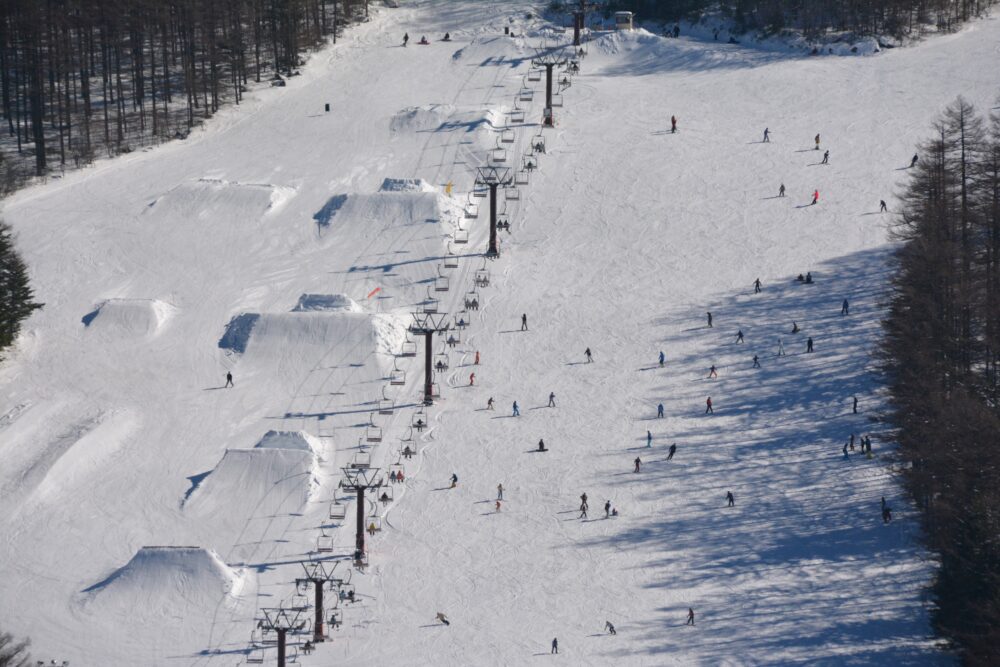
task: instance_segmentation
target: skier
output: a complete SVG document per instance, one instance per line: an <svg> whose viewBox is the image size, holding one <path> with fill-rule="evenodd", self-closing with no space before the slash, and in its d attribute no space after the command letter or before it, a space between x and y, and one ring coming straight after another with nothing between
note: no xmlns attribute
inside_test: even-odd
<svg viewBox="0 0 1000 667"><path fill-rule="evenodd" d="M447 42L451 41L450 34L451 33L446 32L444 36L443 41Z"/></svg>
<svg viewBox="0 0 1000 667"><path fill-rule="evenodd" d="M769 136L769 128L765 128L763 135L763 141L764 143L768 143L770 141Z"/></svg>
<svg viewBox="0 0 1000 667"><path fill-rule="evenodd" d="M495 502L495 511L500 513L501 509L501 501L502 500L498 499Z"/></svg>
<svg viewBox="0 0 1000 667"><path fill-rule="evenodd" d="M758 355L755 354L753 357L753 364L752 368L761 368L760 363L759 365Z"/></svg>
<svg viewBox="0 0 1000 667"><path fill-rule="evenodd" d="M811 353L814 351L813 346L813 340L810 336L807 340L807 353Z"/></svg>
<svg viewBox="0 0 1000 667"><path fill-rule="evenodd" d="M705 414L714 414L711 397L708 397L706 401L706 409Z"/></svg>
<svg viewBox="0 0 1000 667"><path fill-rule="evenodd" d="M849 458L848 449L848 445L846 442L842 450L844 458L847 459Z"/></svg>
<svg viewBox="0 0 1000 667"><path fill-rule="evenodd" d="M652 437L651 433L648 429L647 432L647 448L651 448Z"/></svg>
<svg viewBox="0 0 1000 667"><path fill-rule="evenodd" d="M592 362L592 354L590 349L588 346L585 351L585 355L587 360L587 364Z"/></svg>
<svg viewBox="0 0 1000 667"><path fill-rule="evenodd" d="M712 328L713 324L713 320L711 312L707 312L707 318L708 328Z"/></svg>
<svg viewBox="0 0 1000 667"><path fill-rule="evenodd" d="M823 158L821 164L828 164L829 162L829 150L825 150Z"/></svg>
<svg viewBox="0 0 1000 667"><path fill-rule="evenodd" d="M494 401L493 397L490 397L487 402L487 410L494 410Z"/></svg>
<svg viewBox="0 0 1000 667"><path fill-rule="evenodd" d="M693 608L689 608L687 618L686 625L695 625L695 614Z"/></svg>
<svg viewBox="0 0 1000 667"><path fill-rule="evenodd" d="M844 299L842 303L841 316L849 315L849 303L847 299Z"/></svg>
<svg viewBox="0 0 1000 667"><path fill-rule="evenodd" d="M918 155L916 154L915 153L911 160L910 167L911 168L912 168L917 164L918 160Z"/></svg>
<svg viewBox="0 0 1000 667"><path fill-rule="evenodd" d="M727 491L726 497L728 505L728 507L733 507L735 504L735 499L733 494L731 491Z"/></svg>
<svg viewBox="0 0 1000 667"><path fill-rule="evenodd" d="M759 278L759 276L754 282L754 293L760 293L761 291L762 284Z"/></svg>
<svg viewBox="0 0 1000 667"><path fill-rule="evenodd" d="M882 509L882 518L884 523L887 524L891 521L892 518L891 513L891 509L887 506Z"/></svg>
<svg viewBox="0 0 1000 667"><path fill-rule="evenodd" d="M588 507L585 503L581 505L580 509L581 513L579 519L586 519L588 518L587 513Z"/></svg>
<svg viewBox="0 0 1000 667"><path fill-rule="evenodd" d="M475 373L473 372L474 373L470 373L469 383L469 387L474 385L475 377Z"/></svg>
<svg viewBox="0 0 1000 667"><path fill-rule="evenodd" d="M811 272L807 272L805 279L805 284L812 284L813 282L812 275L811 277ZM816 195L818 199L818 190L816 194Z"/></svg>
<svg viewBox="0 0 1000 667"><path fill-rule="evenodd" d="M739 329L737 335L735 343L739 344L744 342L744 335L741 329Z"/></svg>
<svg viewBox="0 0 1000 667"><path fill-rule="evenodd" d="M551 654L558 654L558 642L557 638L553 638L551 646Z"/></svg>
<svg viewBox="0 0 1000 667"><path fill-rule="evenodd" d="M451 624L450 623L447 619L443 613L439 612L436 615L436 619L446 626Z"/></svg>
<svg viewBox="0 0 1000 667"><path fill-rule="evenodd" d="M458 480L457 474L453 473L451 477L451 487L449 488L456 488Z"/></svg>
<svg viewBox="0 0 1000 667"><path fill-rule="evenodd" d="M538 445L538 450L539 452L543 452L547 451L544 443L543 439L540 439Z"/></svg>
<svg viewBox="0 0 1000 667"><path fill-rule="evenodd" d="M852 396L853 401L852 410L853 414L857 414L858 410L857 411L858 405L858 400L856 396Z"/></svg>
<svg viewBox="0 0 1000 667"><path fill-rule="evenodd" d="M479 365L480 363L480 355L479 351L475 351L475 358L474 365Z"/></svg>
<svg viewBox="0 0 1000 667"><path fill-rule="evenodd" d="M717 378L717 372L716 367L714 364L710 367L710 371L708 377L709 378Z"/></svg>
<svg viewBox="0 0 1000 667"><path fill-rule="evenodd" d="M880 213L885 212L887 212L887 206L885 201L884 200L880 200Z"/></svg>
<svg viewBox="0 0 1000 667"><path fill-rule="evenodd" d="M635 466L634 470L635 474L640 472L641 460L638 456L634 461Z"/></svg>
<svg viewBox="0 0 1000 667"><path fill-rule="evenodd" d="M403 46L406 47L409 39L409 37L408 33L405 33L403 39Z"/></svg>
<svg viewBox="0 0 1000 667"><path fill-rule="evenodd" d="M675 24L674 28L673 29L673 34L674 38L678 38L680 33L680 31L679 24Z"/></svg>
<svg viewBox="0 0 1000 667"><path fill-rule="evenodd" d="M606 519L610 517L611 507L611 501L607 500L604 506L605 513L605 517Z"/></svg>
<svg viewBox="0 0 1000 667"><path fill-rule="evenodd" d="M795 321L793 321L793 325L791 333L793 334L797 334L800 330Z"/></svg>
<svg viewBox="0 0 1000 667"><path fill-rule="evenodd" d="M233 378L231 372L227 372L226 377L226 381L225 388L234 387Z"/></svg>
<svg viewBox="0 0 1000 667"><path fill-rule="evenodd" d="M554 392L550 392L549 397L548 403L548 407L555 407L555 396Z"/></svg>
<svg viewBox="0 0 1000 667"><path fill-rule="evenodd" d="M850 435L849 444L849 449L854 452L855 446L855 434L851 433Z"/></svg>
<svg viewBox="0 0 1000 667"><path fill-rule="evenodd" d="M521 331L526 331L528 328L527 322L527 318L526 314L522 314L521 321Z"/></svg>
<svg viewBox="0 0 1000 667"><path fill-rule="evenodd" d="M779 188L779 197L784 197L785 195L786 189L784 184L782 183Z"/></svg>
<svg viewBox="0 0 1000 667"><path fill-rule="evenodd" d="M497 487L497 500L502 500L503 498L503 487L502 483L499 483Z"/></svg>
<svg viewBox="0 0 1000 667"><path fill-rule="evenodd" d="M610 621L606 621L605 628L611 635L615 635L616 631L614 626Z"/></svg>
<svg viewBox="0 0 1000 667"><path fill-rule="evenodd" d="M423 45L428 45L429 41L427 40L426 36L421 36L421 38L418 43L418 44Z"/></svg>
<svg viewBox="0 0 1000 667"><path fill-rule="evenodd" d="M657 409L657 418L663 418L664 416L664 405L661 403L659 403Z"/></svg>
<svg viewBox="0 0 1000 667"><path fill-rule="evenodd" d="M674 443L670 446L667 458L668 461L672 459L676 451L677 447L676 448L676 443Z"/></svg>
<svg viewBox="0 0 1000 667"><path fill-rule="evenodd" d="M663 368L665 361L665 355L663 351L659 351L659 366Z"/></svg>
<svg viewBox="0 0 1000 667"><path fill-rule="evenodd" d="M516 401L514 401L512 406L513 412L512 417L516 417L520 416L519 407Z"/></svg>
<svg viewBox="0 0 1000 667"><path fill-rule="evenodd" d="M671 115L671 133L676 133L677 129L677 121L676 116Z"/></svg>
<svg viewBox="0 0 1000 667"><path fill-rule="evenodd" d="M814 191L813 195L813 199L810 205L814 205L818 203L819 195L818 189Z"/></svg>
<svg viewBox="0 0 1000 667"><path fill-rule="evenodd" d="M819 151L820 147L820 134L815 135L815 150Z"/></svg>
<svg viewBox="0 0 1000 667"><path fill-rule="evenodd" d="M785 354L782 341L779 337L778 342L778 347L777 356L784 356Z"/></svg>
<svg viewBox="0 0 1000 667"><path fill-rule="evenodd" d="M580 497L581 501L581 509L589 507L588 502L588 496L586 492L582 493Z"/></svg>

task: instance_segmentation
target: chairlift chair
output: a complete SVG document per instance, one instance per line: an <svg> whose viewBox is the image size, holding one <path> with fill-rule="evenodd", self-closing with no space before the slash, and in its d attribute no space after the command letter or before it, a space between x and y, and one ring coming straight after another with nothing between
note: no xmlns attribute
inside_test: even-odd
<svg viewBox="0 0 1000 667"><path fill-rule="evenodd" d="M490 152L490 160L495 163L502 163L507 161L507 150L501 146L502 138L498 138L496 147Z"/></svg>
<svg viewBox="0 0 1000 667"><path fill-rule="evenodd" d="M446 352L442 352L434 355L433 367L435 371L440 372L448 370L449 366L449 359Z"/></svg>
<svg viewBox="0 0 1000 667"><path fill-rule="evenodd" d="M530 172L526 169L519 169L515 174L514 183L517 185L525 185L529 184L530 178ZM510 193L508 191L508 198Z"/></svg>
<svg viewBox="0 0 1000 667"><path fill-rule="evenodd" d="M530 70L529 71L528 76L528 80L533 82L537 82L541 80L542 70L539 68L535 68Z"/></svg>
<svg viewBox="0 0 1000 667"><path fill-rule="evenodd" d="M560 93L554 93L552 97L552 107L563 107L563 95Z"/></svg>
<svg viewBox="0 0 1000 667"><path fill-rule="evenodd" d="M469 240L469 235L468 230L459 228L454 231L453 240L455 244L467 244Z"/></svg>
<svg viewBox="0 0 1000 667"><path fill-rule="evenodd" d="M385 395L385 390L383 387L383 396L377 401L378 413L384 415L391 415L394 410L394 401Z"/></svg>
<svg viewBox="0 0 1000 667"><path fill-rule="evenodd" d="M347 505L339 501L335 501L331 503L330 508L329 517L331 520L342 521L346 519Z"/></svg>
<svg viewBox="0 0 1000 667"><path fill-rule="evenodd" d="M531 141L531 145L532 149L538 152L544 152L546 147L546 142L544 134L540 130L540 132L532 137Z"/></svg>
<svg viewBox="0 0 1000 667"><path fill-rule="evenodd" d="M488 270L483 268L476 271L474 282L477 287L485 287L489 286L490 282L490 274Z"/></svg>
<svg viewBox="0 0 1000 667"><path fill-rule="evenodd" d="M465 208L464 214L466 218L474 219L478 218L479 208L478 203L469 203Z"/></svg>
<svg viewBox="0 0 1000 667"><path fill-rule="evenodd" d="M483 198L487 197L488 193L488 188L483 185L478 184L474 186L474 187L471 193L472 197L477 198Z"/></svg>
<svg viewBox="0 0 1000 667"><path fill-rule="evenodd" d="M456 328L449 330L447 338L445 340L448 346L454 347L462 342L461 330L456 327Z"/></svg>
<svg viewBox="0 0 1000 667"><path fill-rule="evenodd" d="M434 314L438 312L439 300L432 296L430 287L428 287L427 294L427 298L421 306L421 310L425 313Z"/></svg>
<svg viewBox="0 0 1000 667"><path fill-rule="evenodd" d="M295 610L303 610L308 608L309 606L308 598L304 595L298 594L293 595L293 596L289 606L290 609Z"/></svg>
<svg viewBox="0 0 1000 667"><path fill-rule="evenodd" d="M417 352L416 342L410 340L408 333L405 339L401 346L399 357L415 357Z"/></svg>
<svg viewBox="0 0 1000 667"><path fill-rule="evenodd" d="M396 386L400 386L405 385L406 379L406 375L405 371L397 368L395 364L395 358L394 361L394 367L390 374L390 385Z"/></svg>
<svg viewBox="0 0 1000 667"><path fill-rule="evenodd" d="M514 143L516 137L513 129L509 128L504 128L501 133L501 142L507 144Z"/></svg>
<svg viewBox="0 0 1000 667"><path fill-rule="evenodd" d="M378 499L380 503L387 504L393 502L394 498L393 487L390 485L386 485L379 488L377 495Z"/></svg>
<svg viewBox="0 0 1000 667"><path fill-rule="evenodd" d="M376 532L383 530L382 529L382 518L377 513L369 516L366 520L366 530L370 530L373 525Z"/></svg>
<svg viewBox="0 0 1000 667"><path fill-rule="evenodd" d="M415 412L411 417L411 426L419 431L426 427L428 423L428 418L426 413L422 409Z"/></svg>
<svg viewBox="0 0 1000 667"><path fill-rule="evenodd" d="M350 469L361 470L370 468L371 462L371 456L370 452L363 452L365 451L355 453L349 465Z"/></svg>
<svg viewBox="0 0 1000 667"><path fill-rule="evenodd" d="M478 310L480 306L480 298L479 293L475 290L471 290L465 294L465 307L469 310Z"/></svg>
<svg viewBox="0 0 1000 667"><path fill-rule="evenodd" d="M261 629L260 643L265 645L276 644L278 643L278 639L277 632L266 626Z"/></svg>
<svg viewBox="0 0 1000 667"><path fill-rule="evenodd" d="M510 121L514 123L525 123L525 109L520 109L516 107L510 111Z"/></svg>
<svg viewBox="0 0 1000 667"><path fill-rule="evenodd" d="M440 398L441 394L440 393L440 384L432 382L430 386L431 390L430 394L432 398Z"/></svg>
<svg viewBox="0 0 1000 667"><path fill-rule="evenodd" d="M504 190L505 197L505 201L515 201L520 200L520 191L515 187L506 187Z"/></svg>
<svg viewBox="0 0 1000 667"><path fill-rule="evenodd" d="M521 101L532 101L534 92L531 88L524 87L519 90L518 96Z"/></svg>
<svg viewBox="0 0 1000 667"><path fill-rule="evenodd" d="M397 462L389 466L390 474L394 473L398 476L401 472L405 477L405 465L401 462Z"/></svg>
<svg viewBox="0 0 1000 667"><path fill-rule="evenodd" d="M434 290L437 292L447 292L449 289L449 280L447 277L439 275L434 281Z"/></svg>
<svg viewBox="0 0 1000 667"><path fill-rule="evenodd" d="M250 651L245 660L246 664L264 664L264 649L260 647L253 647Z"/></svg>
<svg viewBox="0 0 1000 667"><path fill-rule="evenodd" d="M450 253L450 250L449 253L444 259L444 269L451 269L458 268L459 263L458 256Z"/></svg>
<svg viewBox="0 0 1000 667"><path fill-rule="evenodd" d="M324 531L317 539L316 551L322 553L328 553L333 551L333 537L328 535Z"/></svg>

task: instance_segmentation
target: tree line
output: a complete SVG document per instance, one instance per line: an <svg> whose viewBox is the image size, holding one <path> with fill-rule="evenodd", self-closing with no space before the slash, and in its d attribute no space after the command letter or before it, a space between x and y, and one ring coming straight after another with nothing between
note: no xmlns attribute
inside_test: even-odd
<svg viewBox="0 0 1000 667"><path fill-rule="evenodd" d="M941 562L933 585L935 628L957 648L967 665L1000 665L1000 111L985 117L959 97L935 124L933 136L922 145L893 230L899 246L881 353L891 393L890 421L897 429L903 478L921 513L927 542Z"/></svg>
<svg viewBox="0 0 1000 667"><path fill-rule="evenodd" d="M696 20L707 11L719 11L731 18L739 32L758 31L766 35L789 29L802 30L807 37L815 38L828 31L849 32L857 36L890 36L898 39L923 32L929 25L944 30L951 30L972 18L983 14L997 0L609 0L606 9L608 13L621 10L634 11L640 20L662 20L667 21ZM578 3L565 1L567 7Z"/></svg>
<svg viewBox="0 0 1000 667"><path fill-rule="evenodd" d="M109 156L166 138L181 137L229 101L239 103L249 84L296 75L306 50L337 34L347 23L367 18L368 0L32 0L0 3L0 103L8 140L0 142L0 177L8 190L30 175L43 175L55 165L84 164L103 151Z"/></svg>
<svg viewBox="0 0 1000 667"><path fill-rule="evenodd" d="M20 331L21 324L34 310L43 306L34 301L34 296L28 280L26 265L16 251L10 228L0 221L0 356L3 350L14 343Z"/></svg>

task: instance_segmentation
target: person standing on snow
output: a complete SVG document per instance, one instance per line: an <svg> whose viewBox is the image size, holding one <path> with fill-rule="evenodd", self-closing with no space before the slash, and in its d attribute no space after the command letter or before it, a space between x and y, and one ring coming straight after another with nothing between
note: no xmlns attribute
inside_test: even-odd
<svg viewBox="0 0 1000 667"><path fill-rule="evenodd" d="M759 276L754 282L754 293L760 293L761 291L762 284L759 278Z"/></svg>
<svg viewBox="0 0 1000 667"><path fill-rule="evenodd" d="M640 457L636 457L634 461L635 466L634 470L635 474L640 472L641 461Z"/></svg>
<svg viewBox="0 0 1000 667"><path fill-rule="evenodd" d="M652 438L651 431L647 430L647 448L651 447Z"/></svg>
<svg viewBox="0 0 1000 667"><path fill-rule="evenodd" d="M606 621L605 628L611 635L616 635L616 631L614 626L610 621Z"/></svg>
<svg viewBox="0 0 1000 667"><path fill-rule="evenodd" d="M447 619L443 613L439 612L436 615L436 619L446 626L450 625L450 623Z"/></svg>
<svg viewBox="0 0 1000 667"><path fill-rule="evenodd" d="M818 133L815 137L815 150L819 151L820 147L820 134Z"/></svg>
<svg viewBox="0 0 1000 667"><path fill-rule="evenodd" d="M752 368L761 368L760 364L759 363L758 355L755 354L753 357L753 363Z"/></svg>
<svg viewBox="0 0 1000 667"><path fill-rule="evenodd" d="M778 347L777 356L784 356L785 354L782 341L780 337L778 340Z"/></svg>
<svg viewBox="0 0 1000 667"><path fill-rule="evenodd" d="M543 439L540 439L538 443L538 450L539 452L543 452L547 451L544 443Z"/></svg>
<svg viewBox="0 0 1000 667"><path fill-rule="evenodd" d="M487 402L487 410L494 410L494 401L493 397L490 397Z"/></svg>
<svg viewBox="0 0 1000 667"><path fill-rule="evenodd" d="M706 401L706 409L705 414L714 414L711 397L708 397Z"/></svg>
<svg viewBox="0 0 1000 667"><path fill-rule="evenodd" d="M456 488L458 480L457 474L453 473L451 477L451 487L449 488Z"/></svg>
<svg viewBox="0 0 1000 667"><path fill-rule="evenodd" d="M687 618L686 625L695 625L695 614L693 608L689 608Z"/></svg>
<svg viewBox="0 0 1000 667"><path fill-rule="evenodd" d="M590 349L588 346L585 351L585 355L587 360L587 364L592 362L592 354Z"/></svg>
<svg viewBox="0 0 1000 667"><path fill-rule="evenodd" d="M671 133L676 133L677 129L677 120L676 116L671 115Z"/></svg>
<svg viewBox="0 0 1000 667"><path fill-rule="evenodd" d="M663 368L665 361L665 355L663 351L659 351L659 366Z"/></svg>
<svg viewBox="0 0 1000 667"><path fill-rule="evenodd" d="M548 403L548 407L555 407L555 396L554 392L550 392L549 397Z"/></svg>
<svg viewBox="0 0 1000 667"><path fill-rule="evenodd" d="M807 340L807 353L811 353L814 351L813 348L813 340L810 336Z"/></svg>
<svg viewBox="0 0 1000 667"><path fill-rule="evenodd" d="M918 155L916 154L915 153L911 160L910 167L911 168L915 167L918 161Z"/></svg>
<svg viewBox="0 0 1000 667"><path fill-rule="evenodd" d="M657 418L663 418L664 416L664 407L662 403L659 403L657 409Z"/></svg>
<svg viewBox="0 0 1000 667"><path fill-rule="evenodd" d="M474 373L470 373L469 384L469 386L474 386L475 378L475 373L473 372Z"/></svg>
<svg viewBox="0 0 1000 667"><path fill-rule="evenodd" d="M604 506L605 513L605 517L606 519L610 517L611 507L611 501L607 500Z"/></svg>
<svg viewBox="0 0 1000 667"><path fill-rule="evenodd" d="M553 638L551 646L551 654L558 654L558 642L557 638Z"/></svg>
<svg viewBox="0 0 1000 667"><path fill-rule="evenodd" d="M735 499L733 494L731 491L727 491L726 497L728 505L728 507L733 507L735 504Z"/></svg>
<svg viewBox="0 0 1000 667"><path fill-rule="evenodd" d="M675 453L677 448L676 443L674 443L670 446L667 458L668 461L672 459Z"/></svg>
<svg viewBox="0 0 1000 667"><path fill-rule="evenodd" d="M497 500L503 500L503 491L504 489L502 483L499 483L497 487Z"/></svg>
<svg viewBox="0 0 1000 667"><path fill-rule="evenodd" d="M713 363L710 368L710 372L709 373L708 378L717 378L717 372L716 367Z"/></svg>
<svg viewBox="0 0 1000 667"><path fill-rule="evenodd" d="M857 414L858 410L858 400L856 396L853 396L852 399L853 399L852 412L853 414ZM853 439L853 435L852 433L852 437Z"/></svg>
<svg viewBox="0 0 1000 667"><path fill-rule="evenodd" d="M502 501L498 498L495 502L495 509L496 513L501 511L501 507Z"/></svg>
<svg viewBox="0 0 1000 667"><path fill-rule="evenodd" d="M845 298L842 303L841 315L844 316L849 315L849 303L847 299Z"/></svg>
<svg viewBox="0 0 1000 667"><path fill-rule="evenodd" d="M739 329L737 335L735 343L739 344L744 342L744 335L741 329Z"/></svg>
<svg viewBox="0 0 1000 667"><path fill-rule="evenodd" d="M819 198L819 194L818 189L814 191L812 200L811 205L814 205L818 203Z"/></svg>
<svg viewBox="0 0 1000 667"><path fill-rule="evenodd" d="M226 381L225 388L235 387L234 386L232 372L227 372L226 377Z"/></svg>
<svg viewBox="0 0 1000 667"><path fill-rule="evenodd" d="M829 164L829 150L826 150L824 153L823 160L822 158L821 164Z"/></svg>
<svg viewBox="0 0 1000 667"><path fill-rule="evenodd" d="M513 412L512 417L516 417L520 416L519 407L516 401L514 401L512 406Z"/></svg>
<svg viewBox="0 0 1000 667"><path fill-rule="evenodd" d="M713 327L713 320L711 312L707 312L707 319L708 327L711 328Z"/></svg>
<svg viewBox="0 0 1000 667"><path fill-rule="evenodd" d="M527 322L527 318L526 314L522 314L521 321L521 331L526 331L528 328Z"/></svg>
<svg viewBox="0 0 1000 667"><path fill-rule="evenodd" d="M884 200L880 200L880 208L879 212L881 213L883 212L887 212L887 206L885 201Z"/></svg>
<svg viewBox="0 0 1000 667"><path fill-rule="evenodd" d="M409 39L409 37L408 33L405 33L403 39L403 46L406 47Z"/></svg>
<svg viewBox="0 0 1000 667"><path fill-rule="evenodd" d="M779 197L784 197L785 195L786 189L784 184L782 183L779 188Z"/></svg>
<svg viewBox="0 0 1000 667"><path fill-rule="evenodd" d="M475 356L474 365L479 365L480 363L480 353L478 350L475 352Z"/></svg>
<svg viewBox="0 0 1000 667"><path fill-rule="evenodd" d="M769 128L765 128L763 135L763 143L767 143L770 142L769 135Z"/></svg>

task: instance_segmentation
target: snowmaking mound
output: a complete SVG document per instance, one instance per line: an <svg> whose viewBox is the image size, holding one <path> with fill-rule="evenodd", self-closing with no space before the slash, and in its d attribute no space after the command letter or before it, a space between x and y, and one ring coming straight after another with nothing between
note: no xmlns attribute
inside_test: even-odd
<svg viewBox="0 0 1000 667"><path fill-rule="evenodd" d="M210 612L225 597L238 598L244 590L248 574L234 570L225 564L214 551L198 547L166 546L146 546L139 549L129 562L102 581L83 591L89 596L87 604L99 604L119 613L127 609L130 616L141 614L171 617L176 613L187 615L198 609Z"/></svg>
<svg viewBox="0 0 1000 667"><path fill-rule="evenodd" d="M441 195L431 186L416 188L411 185L404 187L397 185L403 181L393 181L392 189L373 194L340 194L332 196L312 218L320 228L329 227L335 219L338 227L348 229L360 239L372 238L387 231L399 228L413 223L438 222L442 217Z"/></svg>
<svg viewBox="0 0 1000 667"><path fill-rule="evenodd" d="M302 294L299 299L297 305L293 308L293 312L329 311L362 312L362 308L354 301L344 294Z"/></svg>
<svg viewBox="0 0 1000 667"><path fill-rule="evenodd" d="M239 224L278 211L295 195L295 188L270 184L248 184L210 178L202 178L195 181L181 184L149 203L145 215L162 216L164 220L197 219L208 221L223 221Z"/></svg>
<svg viewBox="0 0 1000 667"><path fill-rule="evenodd" d="M186 512L193 516L210 518L221 526L233 527L232 523L245 521L248 511L255 517L268 517L298 511L308 502L316 484L317 458L311 450L263 447L251 449L228 449L213 471L193 491L184 504ZM233 522L227 519L232 514Z"/></svg>
<svg viewBox="0 0 1000 667"><path fill-rule="evenodd" d="M97 331L107 335L137 338L156 334L174 314L175 308L165 302L153 299L114 298L102 301L89 313L82 318L82 323L88 330Z"/></svg>
<svg viewBox="0 0 1000 667"><path fill-rule="evenodd" d="M344 346L363 351L391 355L405 337L405 329L401 323L386 315L374 315L346 310L329 311L325 310L301 311L297 310L290 313L270 314L247 313L233 317L219 344L221 348L245 352L248 359L263 360L281 360L291 357L302 359L315 358L316 353L324 354L331 348Z"/></svg>
<svg viewBox="0 0 1000 667"><path fill-rule="evenodd" d="M258 449L280 449L301 451L319 455L323 449L319 439L303 431L285 431L269 430L254 447Z"/></svg>
<svg viewBox="0 0 1000 667"><path fill-rule="evenodd" d="M442 125L455 113L456 109L453 105L432 104L424 106L408 107L395 114L390 122L390 129L393 133L427 131L436 130Z"/></svg>

